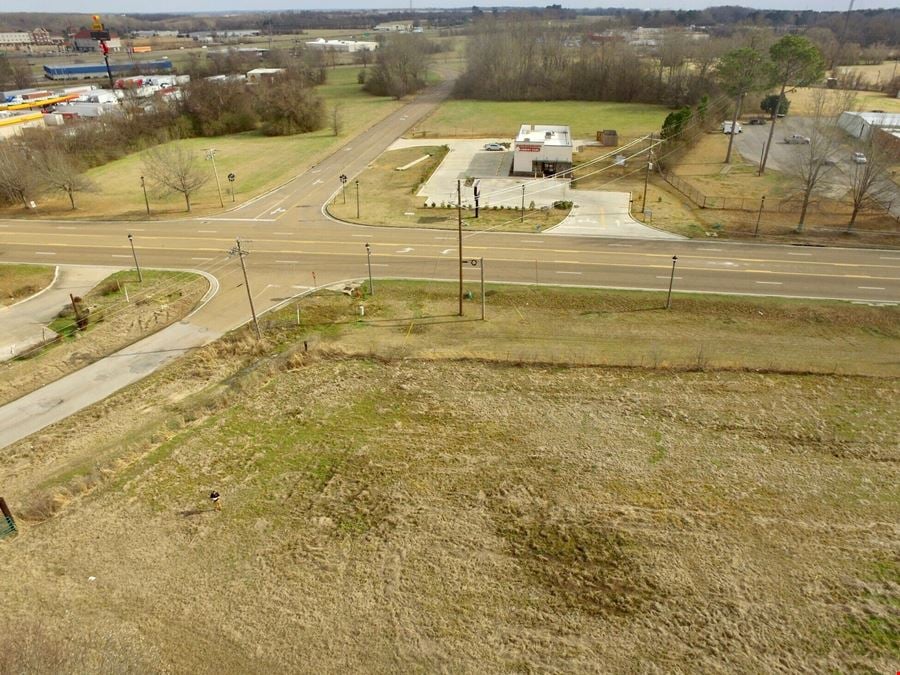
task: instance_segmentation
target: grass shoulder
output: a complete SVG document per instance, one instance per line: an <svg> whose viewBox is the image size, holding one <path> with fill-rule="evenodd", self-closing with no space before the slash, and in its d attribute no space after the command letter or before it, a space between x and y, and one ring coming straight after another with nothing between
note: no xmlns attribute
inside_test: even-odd
<svg viewBox="0 0 900 675"><path fill-rule="evenodd" d="M0 307L10 305L20 301L41 291L52 283L56 269L52 266L25 264L0 264Z"/></svg>

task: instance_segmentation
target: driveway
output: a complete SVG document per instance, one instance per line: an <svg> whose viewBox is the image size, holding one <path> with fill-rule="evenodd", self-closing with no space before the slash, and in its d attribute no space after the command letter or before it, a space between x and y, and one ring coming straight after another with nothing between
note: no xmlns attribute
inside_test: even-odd
<svg viewBox="0 0 900 675"><path fill-rule="evenodd" d="M623 236L641 238L678 238L682 237L646 226L632 218L629 212L630 193L624 192L572 190L567 179L514 177L509 176L513 153L509 151L484 151L485 143L504 139L399 139L388 149L396 149L429 145L447 145L451 150L416 195L429 202L455 204L457 197L457 180L478 179L481 207L502 206L520 208L524 197L525 206L550 207L556 201L572 201L575 205L569 216L557 226L549 229L545 233L587 236ZM464 205L474 206L473 187L463 186L462 200Z"/></svg>
<svg viewBox="0 0 900 675"><path fill-rule="evenodd" d="M59 314L59 311L70 304L69 295L82 296L102 280L120 268L114 267L67 266L59 266L55 277L51 285L42 291L16 304L0 310L0 361L8 360L45 340L54 337L55 333L44 326Z"/></svg>

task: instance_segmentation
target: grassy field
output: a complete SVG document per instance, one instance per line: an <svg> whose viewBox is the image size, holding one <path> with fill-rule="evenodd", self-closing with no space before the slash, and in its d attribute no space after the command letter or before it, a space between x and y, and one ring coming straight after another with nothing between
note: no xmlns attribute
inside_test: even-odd
<svg viewBox="0 0 900 675"><path fill-rule="evenodd" d="M23 529L17 538L0 543L0 591L4 599L0 671L147 671L509 671L665 670L670 671L890 671L897 656L898 521L897 378L753 372L760 358L790 359L782 346L798 342L791 369L806 370L820 346L830 344L852 371L867 371L880 350L897 349L896 308L680 296L671 312L659 311L659 295L493 287L488 323L448 319L453 300L451 285L381 284L373 323L354 321L355 300L337 293L304 300L302 327L267 328L268 345L258 346L244 331L217 342L96 406L6 450L0 481ZM708 330L726 340L734 371L694 358L687 368L670 356L632 368L583 366L591 359L633 362L630 342L641 323L662 349L678 349L686 334ZM213 511L207 497L212 488L222 493L222 512Z"/></svg>
<svg viewBox="0 0 900 675"><path fill-rule="evenodd" d="M12 304L38 292L49 285L52 281L54 276L54 268L49 266L20 264L0 264L0 307Z"/></svg>
<svg viewBox="0 0 900 675"><path fill-rule="evenodd" d="M900 99L892 98L880 93L857 91L852 109L865 112L876 109L891 113L900 113ZM814 94L820 89L810 88L799 88L786 95L790 102L790 115L811 115L814 109ZM750 105L755 106L759 104L754 100ZM761 114L756 110L752 110L753 114Z"/></svg>
<svg viewBox="0 0 900 675"><path fill-rule="evenodd" d="M181 319L194 308L209 286L205 278L194 273L161 271L148 269L143 271L143 282L139 284L133 271L117 272L101 282L84 297L84 304L90 311L86 326L79 332L73 311L67 308L47 326L61 336L59 340L25 354L14 360L0 363L0 406L131 344Z"/></svg>
<svg viewBox="0 0 900 675"><path fill-rule="evenodd" d="M360 217L356 218L356 187L354 183L347 185L346 194L338 193L328 208L329 213L344 220L366 224L407 227L430 227L440 229L457 229L458 216L456 208L441 207L440 203L426 207L424 199L416 196L420 186L428 179L446 155L447 146L418 146L384 153L359 176L360 190ZM527 209L527 203L524 219L520 223L520 211L512 209L480 209L478 220L474 216L474 208L463 209L464 227L471 230L480 229L532 232L556 225L569 213L568 209ZM396 170L428 154L428 159L404 171Z"/></svg>
<svg viewBox="0 0 900 675"><path fill-rule="evenodd" d="M637 137L660 129L668 110L662 106L639 104L575 101L535 102L531 101L511 102L449 100L443 103L434 113L414 127L409 135L439 138L445 137L512 138L523 123L569 125L574 138L595 138L596 132L605 129L617 129L620 138Z"/></svg>
<svg viewBox="0 0 900 675"><path fill-rule="evenodd" d="M201 159L205 148L217 148L216 159L226 207L232 204L225 176L230 172L236 173L235 200L241 201L287 181L321 159L348 139L403 105L386 97L374 97L363 92L356 80L358 66L329 69L329 82L317 89L325 98L328 111L339 105L343 126L340 136L334 136L329 125L319 131L287 137L267 137L255 132L212 138L195 138L177 142L197 151ZM49 196L39 203L36 215L42 217L146 218L146 214L139 179L143 172L141 154L137 153L88 171L87 175L97 186L96 192L82 193L77 199L78 209L72 213L65 196ZM151 195L151 209L156 216L173 216L184 212L184 199L179 195ZM211 179L193 199L195 214L220 210L215 181ZM20 216L22 210L17 208L6 211Z"/></svg>

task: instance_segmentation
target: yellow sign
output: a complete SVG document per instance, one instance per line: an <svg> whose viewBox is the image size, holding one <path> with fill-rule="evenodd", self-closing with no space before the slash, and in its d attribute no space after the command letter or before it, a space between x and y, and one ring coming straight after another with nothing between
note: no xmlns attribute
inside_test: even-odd
<svg viewBox="0 0 900 675"><path fill-rule="evenodd" d="M104 30L103 24L99 15L92 15L92 30L96 31L100 31Z"/></svg>

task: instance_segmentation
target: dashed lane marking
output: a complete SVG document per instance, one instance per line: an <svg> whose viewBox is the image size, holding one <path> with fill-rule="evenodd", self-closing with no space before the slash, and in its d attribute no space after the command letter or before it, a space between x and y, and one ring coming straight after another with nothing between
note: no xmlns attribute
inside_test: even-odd
<svg viewBox="0 0 900 675"><path fill-rule="evenodd" d="M856 288L863 290L887 290L883 287L875 287L863 286L859 286Z"/></svg>
<svg viewBox="0 0 900 675"><path fill-rule="evenodd" d="M777 285L783 285L783 282L773 281L755 281L756 284Z"/></svg>

